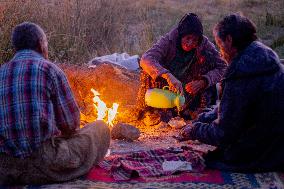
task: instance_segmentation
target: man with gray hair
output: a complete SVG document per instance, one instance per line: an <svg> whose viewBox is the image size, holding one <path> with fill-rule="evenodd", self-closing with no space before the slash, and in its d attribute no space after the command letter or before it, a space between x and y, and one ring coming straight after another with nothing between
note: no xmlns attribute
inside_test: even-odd
<svg viewBox="0 0 284 189"><path fill-rule="evenodd" d="M109 146L110 138L109 130L106 124L100 121L86 125L83 129L79 129L80 123L80 112L66 77L62 70L53 63L47 60L48 56L48 44L46 36L41 27L33 23L25 22L16 26L13 31L12 40L16 53L12 60L4 64L0 68L0 168L0 184L40 184L66 181L80 176L86 173L90 168L104 157Z"/></svg>

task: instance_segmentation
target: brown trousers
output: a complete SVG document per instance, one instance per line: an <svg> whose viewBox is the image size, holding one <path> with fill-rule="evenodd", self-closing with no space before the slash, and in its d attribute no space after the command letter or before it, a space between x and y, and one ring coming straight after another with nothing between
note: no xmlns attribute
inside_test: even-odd
<svg viewBox="0 0 284 189"><path fill-rule="evenodd" d="M2 154L0 156L0 185L7 184L44 184L67 181L76 178L85 174L96 164L103 159L110 145L110 133L106 124L101 121L96 121L96 122L88 124L71 137L69 138L56 137L44 142L41 148L29 157L24 159L17 158Z"/></svg>

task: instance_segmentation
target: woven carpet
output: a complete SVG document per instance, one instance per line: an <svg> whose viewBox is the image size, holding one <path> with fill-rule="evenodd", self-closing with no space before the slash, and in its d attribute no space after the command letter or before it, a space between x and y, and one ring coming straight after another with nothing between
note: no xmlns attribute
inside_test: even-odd
<svg viewBox="0 0 284 189"><path fill-rule="evenodd" d="M111 178L108 172L98 167L94 167L89 173L86 177L73 181L62 184L45 185L38 188L47 188L51 189L56 188L99 188L103 189L116 188L127 189L125 188L150 189L162 188L175 189L181 188L184 189L188 188L201 189L208 189L212 188L217 189L221 188L232 189L248 189L252 188L271 189L283 189L284 174L280 173L262 173L246 174L227 172L223 172L216 170L206 170L201 173L183 173L175 175L163 177L155 178L138 178L127 181L122 182L118 182ZM28 188L37 188L36 186L29 186Z"/></svg>
<svg viewBox="0 0 284 189"><path fill-rule="evenodd" d="M58 189L56 188L69 189L73 188L76 189L106 189L117 188L124 189L128 188L143 189L156 189L160 188L165 189L185 189L189 188L198 189L245 189L259 188L264 189L284 189L284 173L277 173L273 172L269 173L261 173L247 174L227 172L223 172L216 170L206 170L201 173L183 173L175 175L156 178L138 178L127 181L121 182L117 182L111 177L107 171L98 167L94 167L89 173L89 174L79 179L59 184L46 185L40 186L20 186L6 187L0 186L0 189L4 188L18 189L22 188L29 189L35 189L39 188L48 189Z"/></svg>
<svg viewBox="0 0 284 189"><path fill-rule="evenodd" d="M284 173L278 173L274 172L266 173L248 173L244 174L242 173L224 172L217 170L205 170L199 173L184 172L179 174L161 177L134 178L127 181L116 181L111 177L109 172L97 166L91 169L88 174L78 179L67 182L55 184L38 186L20 186L6 187L0 186L0 189L5 188L12 188L14 189L19 188L34 189L38 188L51 189L55 189L59 188L68 189L74 188L79 189L94 189L98 188L102 189L119 188L124 189L128 188L147 189L156 189L160 188L167 189L178 189L180 188L185 189L189 188L198 189L208 189L212 188L217 189L222 188L231 189L249 189L254 188L269 189L284 189Z"/></svg>

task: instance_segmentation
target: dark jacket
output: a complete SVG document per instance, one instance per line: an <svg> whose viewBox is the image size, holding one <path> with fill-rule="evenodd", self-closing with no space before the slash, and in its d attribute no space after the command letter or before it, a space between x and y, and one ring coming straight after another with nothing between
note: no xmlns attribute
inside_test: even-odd
<svg viewBox="0 0 284 189"><path fill-rule="evenodd" d="M208 156L208 161L210 165L216 168L220 168L237 171L259 171L276 170L280 168L284 169L284 148L280 146L284 144L284 68L275 52L261 43L256 41L251 43L248 47L237 55L232 61L225 74L223 82L223 93L218 113L218 118L211 123L206 123L196 122L190 133L190 138L198 140L205 143L218 146L217 150Z"/></svg>
<svg viewBox="0 0 284 189"><path fill-rule="evenodd" d="M194 80L200 79L200 77L205 78L208 82L208 87L212 86L221 80L227 66L224 60L220 56L214 45L206 38L208 37L203 36L203 40L196 50L197 62L191 66L190 73L187 73L188 77L188 82ZM177 50L178 32L177 28L175 28L161 38L156 44L143 55L140 64L144 71L151 76L151 78L155 80L156 78L164 73L169 72L167 68L171 62L172 62L176 55Z"/></svg>

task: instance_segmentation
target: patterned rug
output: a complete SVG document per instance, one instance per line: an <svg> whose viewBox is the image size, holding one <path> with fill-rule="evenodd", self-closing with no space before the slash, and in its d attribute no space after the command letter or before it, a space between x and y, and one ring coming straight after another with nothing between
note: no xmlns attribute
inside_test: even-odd
<svg viewBox="0 0 284 189"><path fill-rule="evenodd" d="M169 176L157 177L137 178L126 181L116 181L111 177L109 172L97 166L92 168L88 174L78 179L67 182L56 184L37 186L22 186L6 187L0 186L0 189L11 188L15 189L18 188L35 189L39 188L48 189L56 189L60 188L65 189L70 189L74 188L79 189L95 189L97 188L102 189L119 188L124 189L128 188L143 189L156 189L160 188L167 189L174 189L178 188L183 189L191 188L196 189L208 189L212 188L217 189L221 188L230 189L250 189L254 188L265 189L284 189L284 173L278 173L274 172L268 173L255 173L247 174L228 172L222 172L218 170L205 170L199 173L184 172L179 174ZM203 145L196 145L192 146L199 151L206 149L208 148ZM123 144L128 148L130 146ZM124 151L127 150L119 148Z"/></svg>
<svg viewBox="0 0 284 189"><path fill-rule="evenodd" d="M176 175L169 176L156 178L139 178L133 179L129 181L119 182L115 181L109 174L107 171L98 167L94 167L85 178L62 184L55 184L42 186L38 188L46 188L50 189L61 188L99 188L103 189L118 188L153 189L163 188L172 189L181 188L208 189L212 188L217 189L221 188L230 189L232 188L237 189L249 189L253 188L270 189L283 189L284 174L280 173L268 173L246 174L227 172L223 172L216 170L206 170L201 173L183 173ZM28 188L36 188L35 186L31 187L25 187Z"/></svg>

